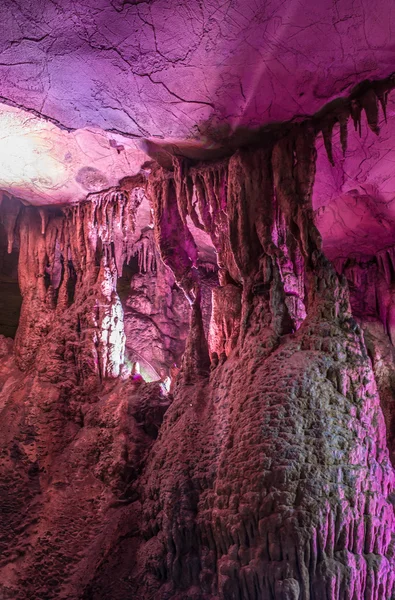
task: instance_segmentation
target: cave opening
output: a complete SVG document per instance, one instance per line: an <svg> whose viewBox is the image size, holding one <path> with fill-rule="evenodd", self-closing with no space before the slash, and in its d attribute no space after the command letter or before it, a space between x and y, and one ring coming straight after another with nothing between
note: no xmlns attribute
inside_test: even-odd
<svg viewBox="0 0 395 600"><path fill-rule="evenodd" d="M22 301L22 297L19 286L18 279L18 265L19 251L15 246L15 242L11 253L8 253L7 244L7 235L4 227L0 222L0 334L6 337L14 338L18 327Z"/></svg>
<svg viewBox="0 0 395 600"><path fill-rule="evenodd" d="M182 361L189 329L191 314L191 307L183 290L177 282L171 269L164 264L153 242L153 231L145 227L141 236L134 246L132 254L123 264L122 272L117 279L117 292L123 309L126 352L125 350L126 363L131 367L137 362L144 378L149 381L158 380L165 373L168 377L175 365L179 367ZM212 315L212 291L219 286L217 264L204 262L196 270L196 275L200 283L202 318L205 336L208 341L210 334L210 323Z"/></svg>

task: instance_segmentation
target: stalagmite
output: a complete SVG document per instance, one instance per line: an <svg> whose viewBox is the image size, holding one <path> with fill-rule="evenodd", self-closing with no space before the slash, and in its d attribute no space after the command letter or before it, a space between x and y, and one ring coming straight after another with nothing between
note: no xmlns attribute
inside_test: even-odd
<svg viewBox="0 0 395 600"><path fill-rule="evenodd" d="M210 362L208 346L204 330L201 307L201 291L197 289L196 291L191 313L190 329L185 348L181 370L179 377L186 383L195 383L196 379L202 376L208 376Z"/></svg>
<svg viewBox="0 0 395 600"><path fill-rule="evenodd" d="M394 484L394 475L389 462L379 401L361 330L352 318L346 288L320 250L321 241L312 219L311 198L315 157L314 144L307 128L276 143L272 158L273 179L279 215L257 234L253 191L248 191L249 205L245 202L245 190L250 183L253 162L239 151L229 162L226 212L231 249L243 287L242 308L244 335L231 345L238 350L215 368L209 384L201 381L194 392L179 385L154 456L148 462L144 482L144 519L148 524L141 552L149 546L156 573L162 573L155 585L172 596L180 589L187 595L197 587L210 597L231 598L269 598L292 597L306 599L358 597L391 597L395 579L392 554L394 517L388 494ZM287 293L297 298L301 306L288 304L297 334L279 341L287 330L278 321ZM211 181L193 173L201 208L210 202ZM222 316L214 301L212 332L220 331ZM182 510L178 511L175 493L162 492L171 480L171 489L182 491ZM370 504L370 521L365 522L365 494L375 499ZM208 233L212 231L210 212L201 218ZM380 554L380 565L377 569L366 555ZM186 432L195 431L192 445ZM304 290L304 277L308 282L308 298ZM276 459L271 458L273 444L276 450ZM192 462L197 453L201 457L198 463ZM217 293L225 293L226 283ZM192 331L200 331L192 321ZM217 427L209 428L213 419Z"/></svg>

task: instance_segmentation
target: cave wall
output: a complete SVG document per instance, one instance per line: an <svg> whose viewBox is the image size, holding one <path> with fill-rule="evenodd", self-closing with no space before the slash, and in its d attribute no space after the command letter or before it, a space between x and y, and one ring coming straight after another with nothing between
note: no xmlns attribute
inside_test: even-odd
<svg viewBox="0 0 395 600"><path fill-rule="evenodd" d="M392 268L379 257L375 263L332 265L325 256L314 220L312 196L316 164L315 136L321 130L331 159L330 131L335 121L341 125L343 145L349 116L359 128L362 110L371 129L377 128L378 101L385 108L385 90L371 88L316 121L291 124L257 147L242 148L219 162L194 164L175 156L171 170L154 164L148 176L88 197L85 202L72 207L39 209L14 202L2 213L9 249L19 243L18 279L23 301L16 342L0 337L0 466L1 472L0 505L9 518L1 523L0 591L6 599L71 598L89 600L165 599L372 600L391 599L395 592L395 540L393 444ZM157 382L145 383L130 376L126 352L149 352L150 343L156 367L183 354L173 392L166 397ZM214 275L202 266L190 223L209 237L216 252ZM148 195L153 211L153 221L145 232L135 226L139 207ZM369 294L351 284L359 272ZM132 270L118 286L125 263ZM387 294L371 294L373 282Z"/></svg>
<svg viewBox="0 0 395 600"><path fill-rule="evenodd" d="M372 363L386 425L387 440L392 464L395 466L395 423L394 419L395 383L394 362L395 358L394 313L394 296L395 274L393 265L394 257L393 247L391 246L370 257L359 256L336 260L336 269L347 278L353 315L362 327L367 350Z"/></svg>

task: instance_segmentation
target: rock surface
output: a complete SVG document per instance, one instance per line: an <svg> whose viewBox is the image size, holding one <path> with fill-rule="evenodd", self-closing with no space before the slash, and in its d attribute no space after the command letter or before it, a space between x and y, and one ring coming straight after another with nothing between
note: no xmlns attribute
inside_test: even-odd
<svg viewBox="0 0 395 600"><path fill-rule="evenodd" d="M70 202L84 199L87 192L96 192L118 184L117 179L137 172L146 159L146 152L168 160L170 154L206 157L250 139L250 130L314 114L334 99L348 95L354 86L366 79L381 80L393 72L393 49L394 14L387 0L376 0L374 14L367 0L344 0L340 3L327 0L284 3L274 1L234 0L208 2L172 0L75 0L71 3L57 0L2 0L0 16L4 31L0 43L1 112L0 163L0 186L17 196L42 204ZM383 142L380 148L381 163L372 158L382 186L386 190L385 172L391 176L391 163L387 162L388 146ZM350 151L347 158L352 164L351 174L364 183L374 186L378 179L373 175L364 181L365 160L360 178L358 167L364 159ZM364 139L362 151L371 153L373 137ZM341 151L336 148L335 159Z"/></svg>
<svg viewBox="0 0 395 600"><path fill-rule="evenodd" d="M168 402L161 397L158 385L116 381L84 395L80 388L71 388L69 381L52 382L35 370L23 376L16 366L14 356L3 352L0 368L1 464L0 505L3 517L0 528L1 549L0 588L1 597L14 600L62 598L80 598L86 583L105 559L107 549L124 535L129 535L138 528L139 506L134 486L145 457L155 438ZM46 368L50 366L52 357L48 357ZM6 342L0 338L1 350Z"/></svg>
<svg viewBox="0 0 395 600"><path fill-rule="evenodd" d="M394 125L393 12L383 0L369 7L365 1L284 3L236 0L226 3L170 0L40 2L4 0L0 12L5 31L1 39L0 254L0 598L16 600L395 600L395 294L393 134Z"/></svg>
<svg viewBox="0 0 395 600"><path fill-rule="evenodd" d="M16 342L0 337L1 482L0 509L8 517L1 522L0 590L4 598L92 600L182 600L378 600L395 598L395 589L394 440L392 293L394 271L391 251L378 252L374 260L335 260L336 270L324 255L313 208L317 133L324 134L330 158L327 116L288 125L265 145L239 149L226 159L198 163L175 157L171 169L155 164L144 175L124 179L119 186L90 196L78 206L35 208L7 199L0 212L9 247L19 250L18 280L23 300ZM371 88L343 104L339 125L353 115L358 125L362 108L372 129L378 100ZM127 352L149 363L154 373L165 366L173 378L171 394L165 395L163 381L146 383L131 375ZM182 355L181 372L171 371L168 364ZM217 262L206 262L213 253Z"/></svg>

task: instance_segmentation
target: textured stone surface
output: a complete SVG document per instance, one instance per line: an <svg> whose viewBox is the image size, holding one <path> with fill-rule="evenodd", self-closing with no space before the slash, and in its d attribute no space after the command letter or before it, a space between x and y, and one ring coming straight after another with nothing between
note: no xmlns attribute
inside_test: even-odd
<svg viewBox="0 0 395 600"><path fill-rule="evenodd" d="M130 138L122 139L119 135L101 130L96 126L69 132L42 118L18 108L2 105L0 111L0 188L7 191L17 197L25 199L34 204L69 203L85 199L87 193L99 192L111 186L116 186L122 177L138 173L141 166L146 160L146 156Z"/></svg>
<svg viewBox="0 0 395 600"><path fill-rule="evenodd" d="M149 540L144 544L146 585L159 588L157 598L327 598L391 597L394 583L393 548L389 533L393 527L393 507L386 499L393 484L393 475L385 448L384 426L372 373L360 332L352 332L348 315L340 313L338 317L308 317L296 336L279 341L270 330L262 330L252 343L246 340L244 351L217 368L209 382L178 393L161 431L160 441L148 463L144 508ZM371 498L369 507L362 498ZM383 551L387 558L378 558ZM372 506L378 511L371 515Z"/></svg>
<svg viewBox="0 0 395 600"><path fill-rule="evenodd" d="M340 277L322 253L312 205L316 160L314 125L309 121L296 125L268 147L238 150L228 160L194 165L177 158L172 172L156 165L148 178L127 178L120 187L89 196L86 202L73 207L39 209L3 200L2 220L10 250L19 243L18 278L24 302L15 345L1 337L1 385L3 449L1 506L10 517L2 526L3 559L0 577L3 595L16 598L147 599L203 599L344 600L392 598L395 586L393 497L395 480L388 447L393 454L392 253L378 252L373 262L335 261ZM180 371L167 399L157 383L145 384L131 376L124 348L142 356L156 370L183 351L186 315L191 319ZM217 253L219 281L207 273L210 243ZM207 302L207 292L213 286L213 303ZM204 254L194 239L205 240Z"/></svg>
<svg viewBox="0 0 395 600"><path fill-rule="evenodd" d="M256 3L250 0L206 3L157 0L153 2L76 2L72 4L42 1L38 3L27 1L20 5L7 0L1 6L1 20L6 25L1 47L2 100L25 106L50 117L70 129L92 126L115 130L139 137L187 137L196 125L214 116L234 127L241 125L261 125L315 112L327 101L340 95L363 78L388 76L393 71L391 38L394 24L392 12L383 0L376 3L374 20L370 16L364 0L334 4L328 0L319 3L308 1L301 4Z"/></svg>
<svg viewBox="0 0 395 600"><path fill-rule="evenodd" d="M286 4L163 2L74 2L72 7L52 2L2 3L6 32L1 41L2 101L7 107L0 165L1 208L0 275L15 278L16 255L22 306L16 341L0 336L0 514L0 596L14 600L323 600L391 600L395 597L394 432L395 267L392 193L392 13L379 1L375 14L363 2ZM130 367L138 359L144 375L163 381L145 383ZM171 394L165 394L164 376L171 374Z"/></svg>
<svg viewBox="0 0 395 600"><path fill-rule="evenodd" d="M87 581L104 559L108 547L123 535L129 535L138 525L138 507L134 485L144 458L157 434L167 403L160 395L158 384L145 384L138 386L131 381L108 384L87 396L78 388L74 388L61 376L61 384L35 371L22 377L13 356L1 351L5 339L0 338L1 363L0 367L1 465L0 503L3 516L0 528L1 551L0 572L0 593L3 598L20 599L81 598ZM124 514L127 506L134 506L132 513ZM45 366L49 369L52 357L48 358Z"/></svg>
<svg viewBox="0 0 395 600"><path fill-rule="evenodd" d="M221 206L221 187L213 186L213 177L205 179L199 206L207 230L221 207L228 219L229 243L234 262L224 252L223 267L236 265L242 290L241 329L235 349L213 364L211 377L204 376L205 355L198 341L202 334L197 311L186 349L181 376L155 448L148 459L142 482L145 527L136 579L137 593L144 597L169 598L275 598L295 599L393 597L395 581L392 496L395 476L389 459L384 421L372 369L361 330L351 315L346 288L319 250L320 240L312 221L311 198L315 158L313 140L302 126L293 135L278 142L271 153L239 152L231 158L224 174L222 165L217 169L227 181L227 198ZM260 187L259 171L272 168L278 211L260 213L259 206L269 207L273 199L273 187ZM388 391L383 403L387 418L392 409ZM295 285L304 276L308 293ZM189 171L184 170L184 185L187 190ZM219 327L223 315L212 313ZM296 300L294 304L285 302L289 294ZM384 375L380 383L383 392L387 382ZM220 279L224 293L229 283ZM295 153L297 168L291 169ZM196 385L190 387L192 371ZM286 236L280 234L284 221Z"/></svg>

